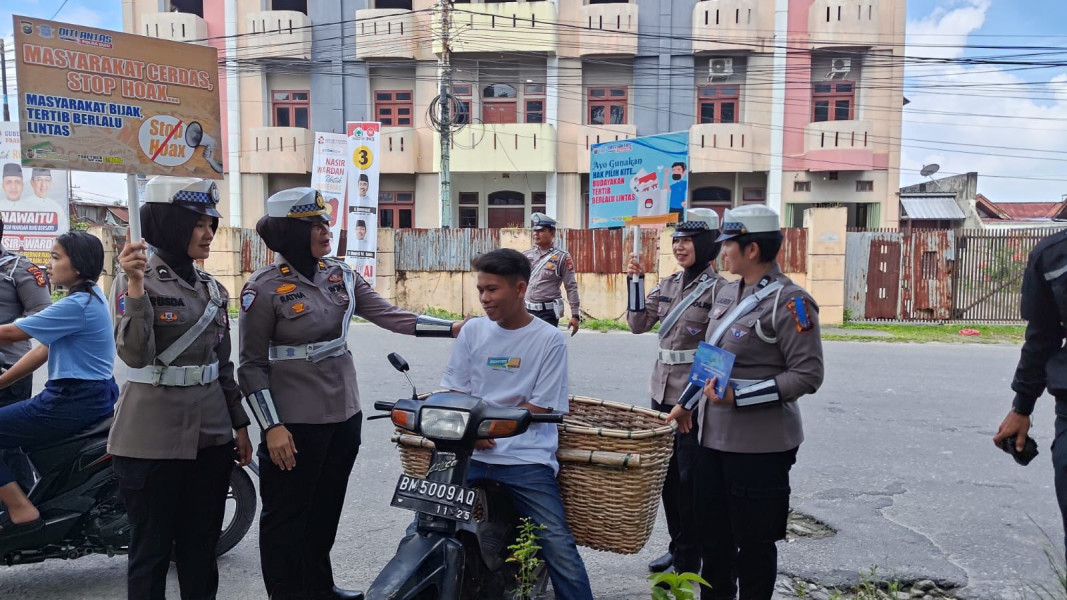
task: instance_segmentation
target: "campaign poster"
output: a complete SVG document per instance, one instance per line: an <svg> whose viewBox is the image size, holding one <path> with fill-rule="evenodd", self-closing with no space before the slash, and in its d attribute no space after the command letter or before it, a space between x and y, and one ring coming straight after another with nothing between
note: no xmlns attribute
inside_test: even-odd
<svg viewBox="0 0 1067 600"><path fill-rule="evenodd" d="M687 197L689 167L688 152L688 132L678 132L596 144L591 146L589 228L624 227L626 217L666 215L671 212L683 213Z"/></svg>
<svg viewBox="0 0 1067 600"><path fill-rule="evenodd" d="M347 138L344 134L334 133L316 132L314 149L311 187L319 191L325 200L330 217L330 227L332 243L331 255L338 255L340 234L343 228L346 203L347 176L346 172Z"/></svg>
<svg viewBox="0 0 1067 600"><path fill-rule="evenodd" d="M69 198L67 171L39 167L27 168L22 166L18 123L4 122L0 125L2 136L0 140L0 167L2 171L2 195L0 199L0 215L3 221L3 247L7 250L23 254L36 265L42 266L47 263L56 238L69 230Z"/></svg>
<svg viewBox="0 0 1067 600"><path fill-rule="evenodd" d="M371 285L375 286L377 241L377 222L379 179L379 156L381 126L380 122L347 122L348 175L348 204L346 262L360 273Z"/></svg>
<svg viewBox="0 0 1067 600"><path fill-rule="evenodd" d="M223 178L217 50L210 46L171 41L15 15L13 21L23 167L198 177L217 179Z"/></svg>

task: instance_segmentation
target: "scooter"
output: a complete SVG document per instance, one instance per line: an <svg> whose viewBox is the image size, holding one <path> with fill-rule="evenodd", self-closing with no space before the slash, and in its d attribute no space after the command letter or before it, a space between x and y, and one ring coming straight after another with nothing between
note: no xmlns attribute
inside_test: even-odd
<svg viewBox="0 0 1067 600"><path fill-rule="evenodd" d="M14 531L6 535L0 533L0 564L12 565L41 562L48 559L74 559L93 554L119 555L128 553L130 528L124 506L118 494L118 485L106 447L112 419L108 417L81 433L58 442L33 447L23 452L7 452L5 457L29 498L40 511L45 527L30 531ZM222 555L237 545L251 527L256 511L256 492L250 476L244 469L235 467L231 475L223 530L216 549L216 555ZM251 467L258 475L258 467L253 463ZM6 518L6 512L0 512L0 518Z"/></svg>
<svg viewBox="0 0 1067 600"><path fill-rule="evenodd" d="M503 486L483 479L467 485L467 476L472 454L478 440L512 437L524 433L532 423L562 423L563 414L534 414L524 409L495 407L478 398L454 392L436 392L420 400L412 383L412 397L394 402L375 402L374 409L388 413L370 418L390 418L396 427L425 437L436 444L425 479L401 474L390 505L417 512L416 532L402 539L395 555L376 578L366 593L366 600L508 599L516 584L517 566L507 562L520 520ZM394 352L388 356L390 363L408 378L409 364ZM547 572L542 564L534 586L534 594L543 593L547 585Z"/></svg>

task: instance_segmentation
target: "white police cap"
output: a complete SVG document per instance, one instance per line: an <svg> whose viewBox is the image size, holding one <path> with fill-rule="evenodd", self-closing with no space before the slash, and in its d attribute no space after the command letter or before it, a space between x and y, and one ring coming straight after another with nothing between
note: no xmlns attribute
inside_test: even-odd
<svg viewBox="0 0 1067 600"><path fill-rule="evenodd" d="M321 193L311 187L300 187L284 190L276 193L269 197L267 203L267 217L290 218L316 222L318 221L329 222L329 217L326 210L326 203Z"/></svg>
<svg viewBox="0 0 1067 600"><path fill-rule="evenodd" d="M689 237L708 231L714 231L719 229L719 219L717 214L713 210L704 208L693 208L686 211L686 221L682 222L675 226L675 231L672 238Z"/></svg>
<svg viewBox="0 0 1067 600"><path fill-rule="evenodd" d="M145 189L145 203L170 204L182 207L198 213L214 217L222 218L216 208L219 198L218 188L214 181L198 178L189 177L157 176L147 182Z"/></svg>
<svg viewBox="0 0 1067 600"><path fill-rule="evenodd" d="M531 229L535 231L541 230L547 228L556 228L558 224L556 220L543 213L536 212L531 215L530 224L531 222Z"/></svg>
<svg viewBox="0 0 1067 600"><path fill-rule="evenodd" d="M724 214L721 234L717 241L723 241L747 234L781 231L778 213L764 205L747 205L731 209L727 209Z"/></svg>

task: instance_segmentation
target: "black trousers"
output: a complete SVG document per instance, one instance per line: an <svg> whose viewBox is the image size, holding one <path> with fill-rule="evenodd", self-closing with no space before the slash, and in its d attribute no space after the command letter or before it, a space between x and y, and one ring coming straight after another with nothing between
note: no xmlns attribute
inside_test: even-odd
<svg viewBox="0 0 1067 600"><path fill-rule="evenodd" d="M558 327L559 323L559 318L555 316L555 311L551 309L536 311L529 311L532 315L546 322L555 327Z"/></svg>
<svg viewBox="0 0 1067 600"><path fill-rule="evenodd" d="M686 434L676 433L674 441L674 449L668 468L661 495L669 534L671 540L669 549L674 558L673 562L676 572L699 572L701 561L701 548L697 520L705 517L695 510L695 491L693 475L699 446L697 429L699 420L694 411L693 419L694 427ZM652 409L662 412L670 412L674 405L661 404L652 399Z"/></svg>
<svg viewBox="0 0 1067 600"><path fill-rule="evenodd" d="M217 595L218 575L215 551L221 531L230 476L234 467L235 449L231 443L199 450L196 460L167 460L143 459L114 456L113 465L131 526L131 540L128 561L128 596L130 600L161 600L165 598L166 579L172 557L176 564L182 600L213 600Z"/></svg>
<svg viewBox="0 0 1067 600"><path fill-rule="evenodd" d="M1051 451L1054 470L1054 484L1063 523L1065 536L1065 544L1067 544L1067 417L1057 415L1055 421L1055 436ZM1065 546L1065 557L1067 557L1067 546Z"/></svg>
<svg viewBox="0 0 1067 600"><path fill-rule="evenodd" d="M267 591L272 600L304 597L329 591L334 585L330 556L343 506L348 480L361 443L362 412L345 421L332 424L286 424L297 450L295 469L288 471L280 470L270 459L264 436L258 451L260 470L260 488L263 507L260 518L260 551L263 576Z"/></svg>
<svg viewBox="0 0 1067 600"><path fill-rule="evenodd" d="M796 459L797 448L785 452L754 454L730 453L701 447L698 452L695 477L696 501L706 518L700 520L702 547L702 575L712 588L702 587L701 600L733 599L740 590L740 600L771 600L777 574L777 541L785 538L789 506L789 472Z"/></svg>
<svg viewBox="0 0 1067 600"><path fill-rule="evenodd" d="M0 390L0 407L6 406L30 398L32 394L33 376L26 376L7 387ZM5 363L2 367L6 370L13 366Z"/></svg>

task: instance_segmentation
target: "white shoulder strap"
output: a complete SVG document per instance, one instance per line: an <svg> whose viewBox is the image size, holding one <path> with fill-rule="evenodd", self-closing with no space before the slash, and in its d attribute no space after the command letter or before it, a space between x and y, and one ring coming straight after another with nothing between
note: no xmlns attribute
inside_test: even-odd
<svg viewBox="0 0 1067 600"><path fill-rule="evenodd" d="M215 317L222 304L222 300L218 285L214 278L210 276L206 284L209 292L210 298L204 313L195 324L173 343L156 357L158 361L168 366L198 338L206 329Z"/></svg>

